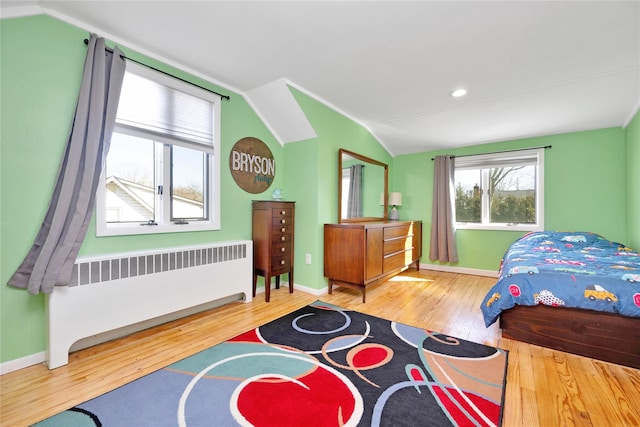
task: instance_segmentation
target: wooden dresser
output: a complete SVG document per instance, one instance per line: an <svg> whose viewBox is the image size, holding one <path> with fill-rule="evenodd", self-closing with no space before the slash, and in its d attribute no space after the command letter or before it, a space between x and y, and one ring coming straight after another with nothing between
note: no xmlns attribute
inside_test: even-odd
<svg viewBox="0 0 640 427"><path fill-rule="evenodd" d="M255 297L258 274L265 277L265 299L268 303L270 299L271 277L276 276L276 286L278 290L280 283L280 275L288 272L289 286L289 292L293 293L294 275L294 238L295 202L275 201L252 201L252 232L254 261L253 286L253 296Z"/></svg>
<svg viewBox="0 0 640 427"><path fill-rule="evenodd" d="M324 224L324 274L329 280L327 293L331 294L333 285L356 288L362 291L363 302L366 302L366 286L379 283L404 270L413 262L419 270L419 260L422 254L422 221L387 221L383 222L375 222Z"/></svg>

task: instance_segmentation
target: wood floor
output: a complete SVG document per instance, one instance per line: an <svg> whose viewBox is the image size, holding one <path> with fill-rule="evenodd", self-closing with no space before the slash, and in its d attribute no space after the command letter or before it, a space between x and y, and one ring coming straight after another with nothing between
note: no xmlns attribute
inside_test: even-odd
<svg viewBox="0 0 640 427"><path fill-rule="evenodd" d="M286 289L272 290L270 303L265 303L262 293L251 303L233 303L71 354L69 365L50 371L42 364L0 376L1 426L12 427L27 426L254 327L272 320L318 299L347 308L510 350L503 426L640 426L640 370L615 365L501 338L498 327L485 328L479 309L480 300L495 280L490 278L449 273L410 270L404 274L367 290L367 303L363 304L358 291L335 287L333 294L317 297L297 290L291 295Z"/></svg>

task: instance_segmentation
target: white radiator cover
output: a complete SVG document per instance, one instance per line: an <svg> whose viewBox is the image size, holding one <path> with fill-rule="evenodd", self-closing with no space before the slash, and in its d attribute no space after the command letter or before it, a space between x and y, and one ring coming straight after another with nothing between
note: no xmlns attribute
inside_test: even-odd
<svg viewBox="0 0 640 427"><path fill-rule="evenodd" d="M67 287L57 287L47 297L48 340L47 359L49 370L68 363L69 348L78 340L163 316L223 298L237 295L246 302L252 301L252 282L253 248L250 240L224 242L199 246L168 248L158 250L105 255L94 257L81 258L76 261L71 284Z"/></svg>

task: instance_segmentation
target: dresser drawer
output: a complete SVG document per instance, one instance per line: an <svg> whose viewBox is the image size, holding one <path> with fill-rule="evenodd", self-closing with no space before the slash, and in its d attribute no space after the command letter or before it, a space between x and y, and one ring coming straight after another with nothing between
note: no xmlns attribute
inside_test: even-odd
<svg viewBox="0 0 640 427"><path fill-rule="evenodd" d="M385 256L383 259L383 273L387 272L404 267L411 263L411 251L403 251L393 255Z"/></svg>
<svg viewBox="0 0 640 427"><path fill-rule="evenodd" d="M275 208L271 209L273 218L293 218L293 208L284 207L282 208Z"/></svg>
<svg viewBox="0 0 640 427"><path fill-rule="evenodd" d="M410 232L412 228L410 224L401 224L403 225L384 227L384 240L392 239L395 238L409 235L414 233Z"/></svg>
<svg viewBox="0 0 640 427"><path fill-rule="evenodd" d="M274 228L293 224L293 217L289 216L290 217L284 216L273 216L272 219L272 224Z"/></svg>
<svg viewBox="0 0 640 427"><path fill-rule="evenodd" d="M293 235L291 234L287 234L273 233L271 243L274 244L280 243L291 242L293 241Z"/></svg>
<svg viewBox="0 0 640 427"><path fill-rule="evenodd" d="M386 255L392 254L396 252L401 251L412 248L412 243L411 238L404 237L400 237L395 239L384 241L383 246L383 254Z"/></svg>
<svg viewBox="0 0 640 427"><path fill-rule="evenodd" d="M272 225L272 233L274 236L284 234L293 234L293 223L290 223L286 224L278 224Z"/></svg>
<svg viewBox="0 0 640 427"><path fill-rule="evenodd" d="M272 257L278 257L289 256L291 253L291 242L289 241L290 242L280 243L274 243L271 248L271 251Z"/></svg>
<svg viewBox="0 0 640 427"><path fill-rule="evenodd" d="M271 270L275 273L279 271L286 271L290 270L291 264L291 255L285 255L279 256L274 254L272 258Z"/></svg>

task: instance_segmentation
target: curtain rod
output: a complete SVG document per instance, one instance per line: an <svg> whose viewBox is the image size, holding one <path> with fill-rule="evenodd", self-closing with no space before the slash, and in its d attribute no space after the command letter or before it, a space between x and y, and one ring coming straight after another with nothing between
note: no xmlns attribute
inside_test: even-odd
<svg viewBox="0 0 640 427"><path fill-rule="evenodd" d="M552 145L548 145L544 146L541 146L517 149L500 151L484 153L473 154L454 156L456 155L450 156L455 158L458 157L463 157L474 156L490 154L496 154L514 152L521 151L525 151L537 149L547 149L552 148ZM431 158L432 162L436 158Z"/></svg>
<svg viewBox="0 0 640 427"><path fill-rule="evenodd" d="M219 96L224 99L230 100L230 96L222 94L191 82L161 70L149 65L143 63L134 59L124 56L126 55L121 55L122 59L124 59L138 64L150 69L181 81L201 89ZM113 53L113 49L105 46L105 50L109 52ZM84 44L88 45L89 41L88 39L84 39Z"/></svg>

